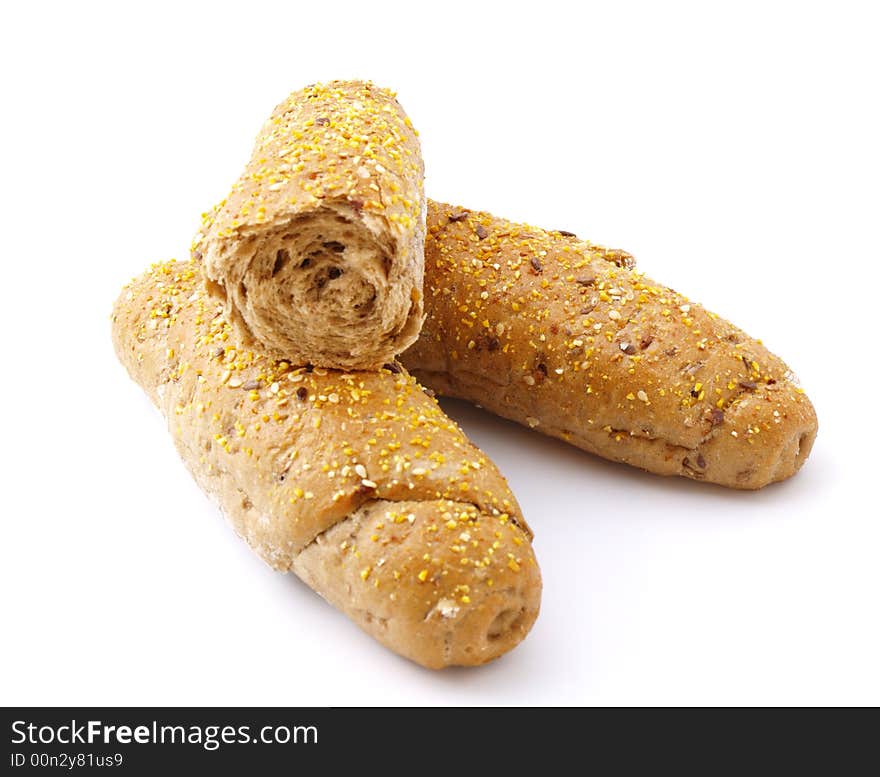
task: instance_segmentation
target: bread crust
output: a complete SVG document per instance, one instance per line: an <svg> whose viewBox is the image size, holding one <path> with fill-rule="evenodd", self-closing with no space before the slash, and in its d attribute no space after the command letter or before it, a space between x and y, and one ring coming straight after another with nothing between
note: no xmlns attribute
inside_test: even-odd
<svg viewBox="0 0 880 777"><path fill-rule="evenodd" d="M257 137L252 157L226 200L206 215L193 243L193 257L202 261L210 292L222 300L240 341L255 344L274 357L344 369L377 369L416 340L423 318L422 296L425 222L424 171L417 133L392 92L362 81L336 81L295 91L275 109Z"/></svg>
<svg viewBox="0 0 880 777"><path fill-rule="evenodd" d="M630 254L593 245L569 233L554 232L441 203L429 202L426 247L426 322L419 341L400 358L418 379L439 393L471 400L498 414L607 458L663 475L677 475L740 489L756 489L793 475L805 462L817 433L817 419L812 405L785 363L739 329L680 294L636 272Z"/></svg>
<svg viewBox="0 0 880 777"><path fill-rule="evenodd" d="M200 486L217 501L238 534L274 569L293 572L385 646L425 666L476 665L494 659L519 643L534 623L539 608L541 579L531 546L531 533L511 492L495 466L402 368L393 363L376 372L347 373L282 363L239 344L218 303L205 293L196 263L159 263L123 290L113 312L113 339L119 359L165 416L179 453Z"/></svg>

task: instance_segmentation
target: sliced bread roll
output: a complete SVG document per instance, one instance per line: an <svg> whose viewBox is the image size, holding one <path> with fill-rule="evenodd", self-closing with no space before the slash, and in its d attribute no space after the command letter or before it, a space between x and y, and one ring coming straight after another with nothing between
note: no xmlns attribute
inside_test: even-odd
<svg viewBox="0 0 880 777"><path fill-rule="evenodd" d="M276 358L343 369L374 369L391 360L416 339L423 320L422 290L424 259L425 209L422 162L417 133L392 92L358 80L314 85L293 93L276 108L258 136L250 161L226 200L206 216L193 244L193 256L201 261L212 294L222 301L239 339Z"/></svg>

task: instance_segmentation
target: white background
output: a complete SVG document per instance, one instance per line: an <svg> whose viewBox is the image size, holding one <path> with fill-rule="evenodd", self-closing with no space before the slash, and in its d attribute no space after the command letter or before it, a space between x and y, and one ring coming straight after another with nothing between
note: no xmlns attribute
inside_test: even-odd
<svg viewBox="0 0 880 777"><path fill-rule="evenodd" d="M880 194L878 21L868 3L608 3L603 10L545 1L534 3L308 3L164 4L19 3L5 9L0 33L2 220L2 608L0 701L9 704L783 704L880 703L880 563L875 451L880 415L877 361ZM764 338L799 374L818 411L821 429L812 457L797 478L754 494L652 476L612 465L456 402L444 405L506 473L534 530L545 583L542 614L530 637L511 654L487 668L431 673L383 650L296 580L271 572L238 540L184 472L159 417L113 358L108 312L120 286L152 261L185 255L201 211L223 196L249 155L252 139L273 106L295 87L336 77L363 77L393 87L421 133L430 196L579 234L635 253L642 269Z"/></svg>

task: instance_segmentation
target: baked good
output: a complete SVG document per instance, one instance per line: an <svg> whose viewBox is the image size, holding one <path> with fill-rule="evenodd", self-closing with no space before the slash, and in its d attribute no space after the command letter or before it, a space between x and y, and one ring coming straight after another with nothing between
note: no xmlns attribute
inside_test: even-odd
<svg viewBox="0 0 880 777"><path fill-rule="evenodd" d="M374 372L341 372L280 362L242 346L222 314L222 305L206 295L196 263L159 263L123 290L113 312L113 339L119 359L164 414L180 455L201 487L218 502L239 535L274 569L293 572L385 646L429 668L480 664L502 655L522 640L537 617L542 583L531 545L531 533L501 473L404 370L393 362Z"/></svg>
<svg viewBox="0 0 880 777"><path fill-rule="evenodd" d="M817 433L817 420L813 407L786 364L761 343L698 304L635 271L630 254L594 246L569 233L512 223L485 213L429 201L425 290L427 319L419 340L401 359L423 384L443 394L473 401L495 413L609 459L629 464L663 475L677 475L740 489L756 489L794 474L805 462Z"/></svg>
<svg viewBox="0 0 880 777"><path fill-rule="evenodd" d="M416 339L423 319L422 285L425 212L422 162L417 134L392 92L360 81L339 81L307 87L291 95L274 110L257 138L251 159L226 200L205 216L193 244L193 255L202 261L211 292L223 300L227 314L242 341L257 344L265 353L294 362L346 369L371 369L390 361Z"/></svg>

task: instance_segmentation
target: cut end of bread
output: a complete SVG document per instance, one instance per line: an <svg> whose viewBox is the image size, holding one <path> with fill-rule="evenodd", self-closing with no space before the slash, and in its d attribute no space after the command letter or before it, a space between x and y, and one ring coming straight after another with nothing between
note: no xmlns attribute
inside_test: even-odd
<svg viewBox="0 0 880 777"><path fill-rule="evenodd" d="M221 240L211 244L204 258L205 273L210 279L209 291L224 302L228 315L246 338L279 358L343 369L376 369L414 342L418 335L423 315L421 297L412 293L422 279L419 263L390 242L391 237L380 229L370 229L370 220L345 200L327 200L320 208L283 220L229 242Z"/></svg>

